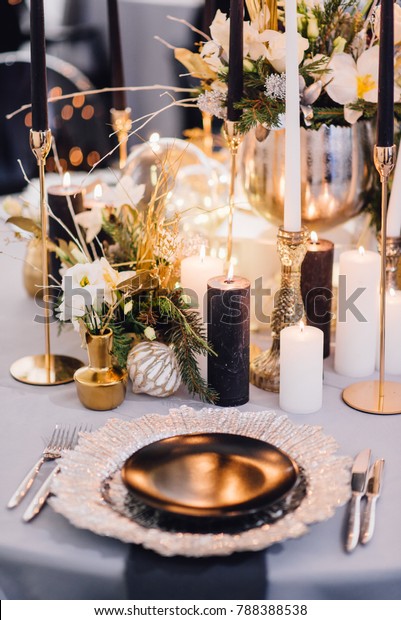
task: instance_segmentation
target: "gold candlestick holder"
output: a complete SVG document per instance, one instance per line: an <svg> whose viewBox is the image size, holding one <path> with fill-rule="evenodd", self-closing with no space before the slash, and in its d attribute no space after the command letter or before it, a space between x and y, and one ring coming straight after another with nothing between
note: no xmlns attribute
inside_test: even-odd
<svg viewBox="0 0 401 620"><path fill-rule="evenodd" d="M237 169L237 160L238 150L243 138L243 137L239 130L239 122L231 121L226 120L224 124L224 133L228 148L230 152L230 176L229 199L228 229L227 238L226 261L227 268L230 264L232 255L233 235L233 220L235 204L235 184Z"/></svg>
<svg viewBox="0 0 401 620"><path fill-rule="evenodd" d="M119 145L119 168L122 169L125 167L127 160L127 147L128 137L132 127L131 112L131 108L129 107L122 110L118 110L113 108L110 110L113 130L116 132Z"/></svg>
<svg viewBox="0 0 401 620"><path fill-rule="evenodd" d="M401 414L401 383L385 381L385 356L386 294L386 285L388 269L387 251L388 243L386 232L388 197L388 181L395 164L396 146L386 147L374 146L374 160L376 168L380 175L382 191L381 204L381 236L380 241L381 259L380 308L380 359L379 380L360 382L353 384L345 389L342 396L346 404L355 409L369 414Z"/></svg>
<svg viewBox="0 0 401 620"><path fill-rule="evenodd" d="M390 237L386 236L386 290L392 289L396 290L400 288L398 284L397 277L399 262L401 255L401 237ZM378 244L379 252L381 252L381 234L378 237Z"/></svg>
<svg viewBox="0 0 401 620"><path fill-rule="evenodd" d="M41 355L33 355L24 357L13 363L10 369L11 375L17 380L30 385L56 385L71 382L75 371L83 365L81 361L70 357L51 354L50 341L50 322L52 314L48 291L48 240L47 209L45 187L45 163L51 147L51 131L48 129L44 131L30 131L30 143L31 149L37 160L39 168L40 202L41 226L42 234L41 238L42 252L42 286L44 315L40 317L44 324L45 332L45 353Z"/></svg>
<svg viewBox="0 0 401 620"><path fill-rule="evenodd" d="M252 384L267 391L278 392L280 380L280 332L286 327L296 324L306 317L301 292L301 266L306 253L309 236L308 231L304 226L301 231L293 232L285 231L281 226L278 233L277 247L281 262L281 286L275 297L274 307L271 321L272 345L270 349L255 357L250 366L250 380Z"/></svg>

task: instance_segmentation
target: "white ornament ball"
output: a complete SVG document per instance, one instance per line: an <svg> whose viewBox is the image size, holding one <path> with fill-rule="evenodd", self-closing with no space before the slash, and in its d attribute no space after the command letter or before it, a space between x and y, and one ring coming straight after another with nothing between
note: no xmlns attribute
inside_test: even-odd
<svg viewBox="0 0 401 620"><path fill-rule="evenodd" d="M132 382L132 391L135 393L144 393L152 396L161 397L166 397L176 392L180 385L181 381L178 364L173 350L168 346L159 342L147 342L145 341L133 347L128 356L127 365L130 378Z"/></svg>

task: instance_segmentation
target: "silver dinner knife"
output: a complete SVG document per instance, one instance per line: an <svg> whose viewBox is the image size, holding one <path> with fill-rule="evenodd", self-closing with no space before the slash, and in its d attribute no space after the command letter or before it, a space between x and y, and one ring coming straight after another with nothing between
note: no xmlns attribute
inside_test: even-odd
<svg viewBox="0 0 401 620"><path fill-rule="evenodd" d="M371 451L370 449L365 449L358 454L354 461L352 469L352 476L351 481L352 495L349 510L345 547L346 551L350 552L354 550L358 543L360 534L360 502L366 491Z"/></svg>
<svg viewBox="0 0 401 620"><path fill-rule="evenodd" d="M45 504L51 492L51 488L52 482L55 477L60 470L60 467L55 467L43 483L33 498L22 517L25 522L28 522L34 518L41 510Z"/></svg>
<svg viewBox="0 0 401 620"><path fill-rule="evenodd" d="M371 540L375 526L376 501L380 495L381 489L381 479L384 466L384 459L376 460L370 471L366 494L367 498L367 503L362 522L360 543L365 544Z"/></svg>

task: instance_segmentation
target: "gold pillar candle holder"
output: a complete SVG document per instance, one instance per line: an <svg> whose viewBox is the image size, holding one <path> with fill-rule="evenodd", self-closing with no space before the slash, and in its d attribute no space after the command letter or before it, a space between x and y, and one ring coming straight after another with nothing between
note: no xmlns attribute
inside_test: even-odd
<svg viewBox="0 0 401 620"><path fill-rule="evenodd" d="M401 413L401 383L385 381L385 334L386 312L386 286L388 267L387 255L388 243L386 232L387 220L388 192L388 181L395 164L396 146L384 147L375 145L374 150L374 160L376 168L380 176L382 190L381 205L381 236L380 240L381 262L380 307L380 364L378 381L366 381L353 384L343 391L343 399L348 406L365 413L390 415Z"/></svg>
<svg viewBox="0 0 401 620"><path fill-rule="evenodd" d="M226 120L224 124L224 134L230 154L230 176L229 199L228 231L227 236L226 263L228 268L230 264L232 255L233 237L233 220L235 204L235 184L237 169L237 160L238 150L243 138L243 136L239 129L239 122Z"/></svg>
<svg viewBox="0 0 401 620"><path fill-rule="evenodd" d="M113 130L117 135L119 146L119 166L121 170L125 167L127 160L127 149L128 137L132 127L131 112L131 108L129 107L122 110L118 110L114 108L110 109Z"/></svg>
<svg viewBox="0 0 401 620"><path fill-rule="evenodd" d="M48 293L48 280L49 276L48 263L49 259L48 252L48 233L47 210L45 187L45 163L51 147L52 132L48 129L44 131L30 131L30 145L39 167L40 204L41 224L41 239L42 249L41 253L43 305L44 314L41 318L44 324L45 332L45 353L41 355L33 355L24 357L13 363L10 369L10 373L17 380L32 385L55 385L72 382L74 373L82 364L79 360L70 357L51 354L50 341L50 323L52 311Z"/></svg>
<svg viewBox="0 0 401 620"><path fill-rule="evenodd" d="M309 235L307 230L304 226L301 231L294 232L286 231L281 226L278 233L277 247L281 262L281 286L275 297L275 301L271 321L272 345L270 349L255 357L250 366L250 380L252 384L267 391L278 392L280 379L280 332L286 327L299 323L300 320L305 319L305 313L301 290L301 266L307 250Z"/></svg>

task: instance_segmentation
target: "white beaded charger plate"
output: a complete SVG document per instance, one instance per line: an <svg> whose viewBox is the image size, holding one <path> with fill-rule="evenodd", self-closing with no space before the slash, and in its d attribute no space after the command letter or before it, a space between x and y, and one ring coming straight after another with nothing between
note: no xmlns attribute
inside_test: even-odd
<svg viewBox="0 0 401 620"><path fill-rule="evenodd" d="M305 534L310 524L328 519L333 515L336 508L344 504L350 497L350 476L351 458L337 455L338 446L334 438L325 435L319 426L293 424L286 416L279 416L273 412L243 412L236 409L221 409L205 408L199 411L187 406L171 410L167 416L151 414L132 421L112 419L96 432L83 434L75 450L65 453L60 462L61 471L54 481L50 503L55 511L65 516L74 526L129 543L139 544L164 556L180 555L194 557L229 554L241 551L256 551L289 538L296 538ZM187 533L161 530L155 527L147 527L114 510L104 498L102 490L105 481L116 474L132 454L141 448L161 439L186 434L222 432L250 437L270 443L287 453L303 469L307 482L306 493L298 507L273 523L265 524L233 534L223 532L215 533ZM123 483L118 480L122 492L127 492Z"/></svg>

